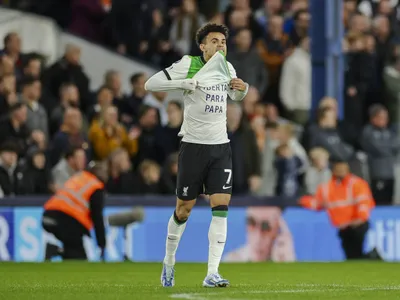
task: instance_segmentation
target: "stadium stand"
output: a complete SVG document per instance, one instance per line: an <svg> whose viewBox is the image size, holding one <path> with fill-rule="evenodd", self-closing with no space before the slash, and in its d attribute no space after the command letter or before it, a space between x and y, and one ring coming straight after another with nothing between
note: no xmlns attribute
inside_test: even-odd
<svg viewBox="0 0 400 300"><path fill-rule="evenodd" d="M278 196L284 191L288 197L299 196L309 191L329 174L329 160L344 159L350 161L353 172L370 181L375 198L399 199L394 175L398 173L398 144L400 54L399 31L400 1L345 0L343 8L344 31L343 50L346 62L344 119L339 120L336 99L322 98L317 114L311 118L311 74L308 33L310 17L307 0L228 1L184 0L167 1L117 0L108 1L86 0L57 1L57 6L49 2L2 0L3 6L17 10L2 9L0 34L4 41L0 64L0 112L1 116L0 187L3 196L50 194L56 187L55 174L73 172L83 169L81 153L86 156L85 161L95 159L110 160L112 175L108 185L110 194L172 194L176 176L176 157L179 141L176 135L182 120L182 108L177 94L146 93L144 86L147 77L157 70L168 66L185 54L200 55L194 41L195 31L206 22L226 23L230 30L228 58L236 68L238 75L252 86L241 107L228 109L228 126L233 147L235 171L234 194ZM25 173L22 187L18 186L20 172ZM290 162L297 159L302 162L298 167ZM274 162L284 160L289 168ZM31 28L32 22L41 27Z"/></svg>

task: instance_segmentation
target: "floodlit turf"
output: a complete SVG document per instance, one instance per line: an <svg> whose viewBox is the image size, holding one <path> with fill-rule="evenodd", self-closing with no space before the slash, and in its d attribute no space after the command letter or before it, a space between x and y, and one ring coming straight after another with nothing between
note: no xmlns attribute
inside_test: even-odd
<svg viewBox="0 0 400 300"><path fill-rule="evenodd" d="M400 299L400 264L364 262L344 263L304 263L282 264L265 263L261 264L225 264L221 266L221 273L231 281L231 287L223 289L208 289L200 287L206 271L206 264L178 264L176 268L176 286L172 288L160 288L161 264L119 263L112 264L68 262L68 263L37 264L15 263L0 263L0 299L12 299L25 300L38 299L42 300L81 299L85 300L114 299L122 300L141 299L178 299L201 300L216 299L221 300L236 299L346 299L350 300L359 299L389 300Z"/></svg>

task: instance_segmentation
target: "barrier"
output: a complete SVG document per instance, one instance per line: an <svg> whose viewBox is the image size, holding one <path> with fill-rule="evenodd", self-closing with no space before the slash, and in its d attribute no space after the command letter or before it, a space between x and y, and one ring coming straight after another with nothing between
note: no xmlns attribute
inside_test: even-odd
<svg viewBox="0 0 400 300"><path fill-rule="evenodd" d="M262 261L266 260L281 261L340 261L344 258L335 229L331 226L325 213L308 211L301 208L291 207L286 208L282 211L275 206L268 206L279 200L274 198L262 200L249 197L237 197L229 211L228 224L228 237L223 260L229 262ZM105 216L122 211L128 206L149 201L145 209L145 219L143 223L130 225L126 228L107 227L107 242L106 261L122 261L125 254L129 259L146 262L163 260L165 244L166 225L173 210L174 197L147 197L134 197L110 198L106 202L116 204L105 208ZM41 229L41 218L43 211L40 205L35 207L27 198L11 198L0 200L0 261L26 261L41 262L44 257L44 245L48 242L57 243L56 239ZM366 251L376 246L386 261L400 261L400 207L379 207L372 212L371 225L365 244ZM200 201L198 206L194 209L181 242L177 255L177 261L203 262L207 261L208 249L208 231L211 214L206 202ZM98 251L94 240L87 238L84 242L86 251L91 262L98 260ZM44 202L45 198L38 197L31 199L37 205ZM246 203L258 206L245 208L236 205ZM166 203L158 202L163 199Z"/></svg>

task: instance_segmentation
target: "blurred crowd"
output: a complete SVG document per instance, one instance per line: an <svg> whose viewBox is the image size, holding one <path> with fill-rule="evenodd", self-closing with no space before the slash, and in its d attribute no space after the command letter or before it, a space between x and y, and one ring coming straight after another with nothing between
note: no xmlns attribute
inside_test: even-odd
<svg viewBox="0 0 400 300"><path fill-rule="evenodd" d="M316 115L310 115L311 101L311 66L309 30L311 17L307 0L91 0L62 0L56 1L2 0L3 4L52 17L66 30L113 49L117 52L161 68L168 66L185 54L200 55L194 41L195 31L206 22L224 23L229 27L228 58L235 68L239 77L250 84L249 92L241 105L228 103L227 124L233 150L234 178L234 194L292 197L314 192L318 184L331 178L330 161L345 160L351 164L353 172L369 180L377 204L391 204L394 191L394 168L400 145L396 131L400 116L398 105L400 90L400 0L344 0L343 19L345 30L343 49L345 60L344 119L339 121L337 100L328 97L322 98ZM90 159L109 160L112 175L107 187L110 194L174 194L175 188L179 140L177 136L182 120L183 107L180 99L167 101L167 93L146 93L144 83L151 74L137 73L128 78L122 78L117 70L109 70L104 76L104 84L95 91L89 90L89 79L80 65L80 47L68 45L63 57L49 68L44 68L39 54L20 53L21 43L17 33L11 33L5 38L1 58L0 112L3 116L0 133L0 185L4 195L49 193L60 185L73 173L84 168ZM128 96L121 92L121 80L130 80L132 91Z"/></svg>

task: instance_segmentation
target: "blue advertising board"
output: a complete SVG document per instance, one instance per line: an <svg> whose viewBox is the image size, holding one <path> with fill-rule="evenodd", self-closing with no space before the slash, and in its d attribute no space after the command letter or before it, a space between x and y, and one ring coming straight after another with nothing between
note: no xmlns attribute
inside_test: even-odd
<svg viewBox="0 0 400 300"><path fill-rule="evenodd" d="M223 261L260 261L270 259L277 261L339 261L344 259L337 233L330 223L325 213L308 211L300 208L289 208L277 217L271 211L279 209L268 207L255 209L234 207L229 210L228 225L228 237ZM125 230L115 227L107 227L107 242L106 261L122 261L125 255L131 260L147 262L162 261L164 254L167 223L173 211L173 207L145 207L145 219L142 223L129 225ZM0 207L0 260L7 261L11 260L20 262L25 261L39 262L44 260L46 243L60 244L53 236L42 230L41 223L42 207ZM386 261L400 261L400 207L379 207L374 210L371 217L370 228L365 243L365 250L377 248ZM177 261L200 262L207 262L208 250L208 230L211 218L210 208L200 207L194 210L189 220L177 253ZM84 244L89 260L96 261L100 256L94 239L86 238ZM124 207L106 207L104 216L123 211ZM268 226L256 227L257 222ZM249 223L250 217L254 220Z"/></svg>

